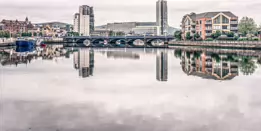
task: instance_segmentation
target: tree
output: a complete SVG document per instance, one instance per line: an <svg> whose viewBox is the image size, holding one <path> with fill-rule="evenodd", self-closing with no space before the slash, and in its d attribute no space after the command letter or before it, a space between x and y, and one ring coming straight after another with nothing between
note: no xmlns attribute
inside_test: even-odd
<svg viewBox="0 0 261 131"><path fill-rule="evenodd" d="M194 40L199 40L201 38L199 34L198 33L198 32L194 34L193 39Z"/></svg>
<svg viewBox="0 0 261 131"><path fill-rule="evenodd" d="M191 40L192 38L190 32L187 32L186 35L186 40Z"/></svg>
<svg viewBox="0 0 261 131"><path fill-rule="evenodd" d="M180 31L175 31L174 36L176 40L181 40L182 38L182 32Z"/></svg>
<svg viewBox="0 0 261 131"><path fill-rule="evenodd" d="M222 35L221 31L217 30L215 33L211 34L211 36L213 39L217 39L218 37Z"/></svg>
<svg viewBox="0 0 261 131"><path fill-rule="evenodd" d="M31 33L27 33L29 37L32 37L32 33L30 32Z"/></svg>
<svg viewBox="0 0 261 131"><path fill-rule="evenodd" d="M109 31L109 36L113 36L114 32L113 31Z"/></svg>
<svg viewBox="0 0 261 131"><path fill-rule="evenodd" d="M234 32L229 32L225 35L227 35L227 37L234 37Z"/></svg>
<svg viewBox="0 0 261 131"><path fill-rule="evenodd" d="M257 30L257 26L254 20L254 19L247 17L243 17L240 21L238 27L240 34L241 32L243 36L246 36L248 34L254 34Z"/></svg>
<svg viewBox="0 0 261 131"><path fill-rule="evenodd" d="M180 49L176 49L174 52L174 56L177 58L181 58L182 56L182 50Z"/></svg>
<svg viewBox="0 0 261 131"><path fill-rule="evenodd" d="M256 64L255 63L252 59L251 57L243 57L239 64L241 72L245 75L252 75L255 71L257 68Z"/></svg>
<svg viewBox="0 0 261 131"><path fill-rule="evenodd" d="M37 33L35 32L34 31L33 36L37 36Z"/></svg>
<svg viewBox="0 0 261 131"><path fill-rule="evenodd" d="M41 32L40 31L39 36L43 36L43 33Z"/></svg>
<svg viewBox="0 0 261 131"><path fill-rule="evenodd" d="M119 36L124 36L126 34L123 32L116 32L116 35Z"/></svg>

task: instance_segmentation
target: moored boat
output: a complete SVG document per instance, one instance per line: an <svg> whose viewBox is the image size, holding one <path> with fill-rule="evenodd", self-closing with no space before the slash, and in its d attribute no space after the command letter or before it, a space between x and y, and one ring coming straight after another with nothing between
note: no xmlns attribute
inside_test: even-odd
<svg viewBox="0 0 261 131"><path fill-rule="evenodd" d="M31 47L35 46L35 41L33 40L28 40L20 39L16 41L16 46L19 47Z"/></svg>

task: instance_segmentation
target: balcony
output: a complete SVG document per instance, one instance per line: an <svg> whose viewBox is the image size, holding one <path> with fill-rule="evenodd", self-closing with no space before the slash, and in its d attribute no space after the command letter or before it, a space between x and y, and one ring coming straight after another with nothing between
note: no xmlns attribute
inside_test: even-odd
<svg viewBox="0 0 261 131"><path fill-rule="evenodd" d="M238 24L238 21L230 21L230 24Z"/></svg>
<svg viewBox="0 0 261 131"><path fill-rule="evenodd" d="M206 36L211 36L213 34L211 33L206 33Z"/></svg>
<svg viewBox="0 0 261 131"><path fill-rule="evenodd" d="M196 23L191 23L192 26L196 26Z"/></svg>
<svg viewBox="0 0 261 131"><path fill-rule="evenodd" d="M206 31L211 31L213 29L211 28L206 28Z"/></svg>
<svg viewBox="0 0 261 131"><path fill-rule="evenodd" d="M238 27L230 27L230 30L238 30Z"/></svg>
<svg viewBox="0 0 261 131"><path fill-rule="evenodd" d="M206 24L212 24L212 21L206 21Z"/></svg>

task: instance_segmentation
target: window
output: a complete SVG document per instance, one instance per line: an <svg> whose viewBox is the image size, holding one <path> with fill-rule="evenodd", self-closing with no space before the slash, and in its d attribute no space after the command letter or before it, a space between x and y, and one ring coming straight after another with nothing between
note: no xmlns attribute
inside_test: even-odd
<svg viewBox="0 0 261 131"><path fill-rule="evenodd" d="M224 16L222 16L222 23L224 24L228 24L229 23L229 19Z"/></svg>
<svg viewBox="0 0 261 131"><path fill-rule="evenodd" d="M222 29L228 29L228 26L222 26Z"/></svg>
<svg viewBox="0 0 261 131"><path fill-rule="evenodd" d="M218 16L218 17L214 19L214 24L220 24L221 22L220 23L221 19L221 16Z"/></svg>
<svg viewBox="0 0 261 131"><path fill-rule="evenodd" d="M221 26L213 26L213 29L216 30L220 30L221 28Z"/></svg>
<svg viewBox="0 0 261 131"><path fill-rule="evenodd" d="M200 19L199 23L202 24L202 21Z"/></svg>

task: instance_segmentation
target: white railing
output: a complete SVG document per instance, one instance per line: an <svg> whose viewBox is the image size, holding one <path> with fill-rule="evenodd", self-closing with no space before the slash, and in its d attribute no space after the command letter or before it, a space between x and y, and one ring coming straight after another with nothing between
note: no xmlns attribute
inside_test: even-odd
<svg viewBox="0 0 261 131"><path fill-rule="evenodd" d="M212 24L212 21L206 21L206 24Z"/></svg>
<svg viewBox="0 0 261 131"><path fill-rule="evenodd" d="M230 27L231 30L238 30L238 27Z"/></svg>
<svg viewBox="0 0 261 131"><path fill-rule="evenodd" d="M206 33L206 36L211 36L213 34L209 33Z"/></svg>
<svg viewBox="0 0 261 131"><path fill-rule="evenodd" d="M238 24L238 21L230 21L230 24Z"/></svg>
<svg viewBox="0 0 261 131"><path fill-rule="evenodd" d="M206 28L206 30L212 30L212 28Z"/></svg>

